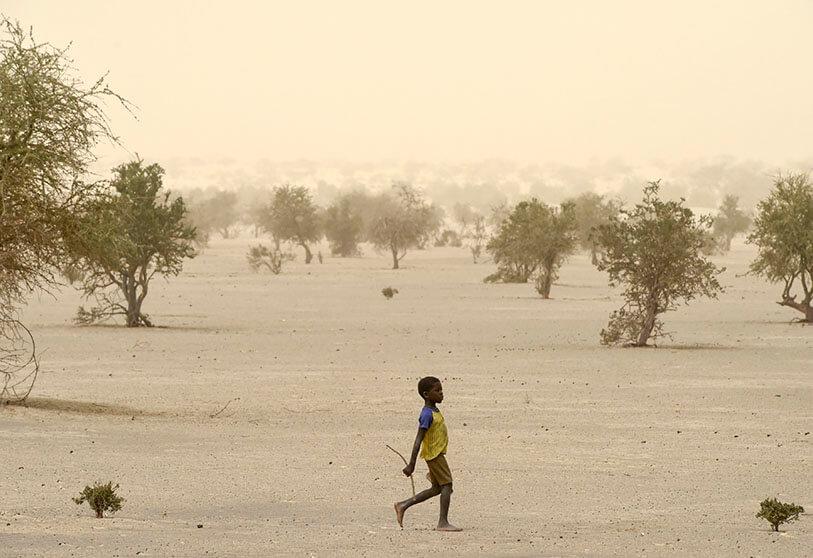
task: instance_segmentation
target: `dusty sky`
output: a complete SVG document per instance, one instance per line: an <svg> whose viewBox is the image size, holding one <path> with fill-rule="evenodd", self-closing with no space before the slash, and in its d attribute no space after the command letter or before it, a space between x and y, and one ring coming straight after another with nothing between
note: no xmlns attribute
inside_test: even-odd
<svg viewBox="0 0 813 558"><path fill-rule="evenodd" d="M810 157L813 144L812 0L662 1L561 1L451 2L329 1L249 2L0 0L0 12L33 28L38 39L62 46L70 42L75 65L88 80L108 70L111 86L138 106L137 120L111 108L112 125L129 150L159 161L174 157L372 161L385 159L442 162L502 158L518 161L579 163L593 158L635 161L655 158L672 160L723 155L776 162Z"/></svg>

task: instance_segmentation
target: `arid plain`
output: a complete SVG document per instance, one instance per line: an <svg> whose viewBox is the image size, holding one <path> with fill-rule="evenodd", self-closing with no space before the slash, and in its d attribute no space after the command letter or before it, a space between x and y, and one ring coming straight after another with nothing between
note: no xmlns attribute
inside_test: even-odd
<svg viewBox="0 0 813 558"><path fill-rule="evenodd" d="M70 323L81 300L73 290L34 298L22 316L37 338L43 368L28 406L0 407L0 489L0 556L398 556L436 555L533 556L805 556L813 546L809 514L775 534L755 515L762 499L774 496L812 509L813 328L791 323L796 314L775 304L781 289L743 274L755 252L741 243L717 261L728 268L722 279L728 290L718 301L700 300L664 317L672 337L655 349L610 349L599 346L598 333L621 299L583 254L566 263L548 301L538 298L531 285L487 285L481 280L494 266L472 263L464 248L409 252L399 271L388 270L389 258L368 250L364 257L303 265L301 256L278 276L251 273L245 260L249 239L216 240L175 279L155 280L144 308L160 327L134 330L118 326L79 327ZM414 438L421 402L415 390L418 377L431 374L444 380L443 411L450 431L449 461L456 481L450 517L463 533L435 533L436 500L408 510L403 530L396 525L391 503L412 494L400 461L385 445L407 452ZM101 521L70 499L95 480L118 482L125 501L122 511ZM401 291L389 302L379 292L388 285ZM420 462L415 483L423 488L425 465Z"/></svg>

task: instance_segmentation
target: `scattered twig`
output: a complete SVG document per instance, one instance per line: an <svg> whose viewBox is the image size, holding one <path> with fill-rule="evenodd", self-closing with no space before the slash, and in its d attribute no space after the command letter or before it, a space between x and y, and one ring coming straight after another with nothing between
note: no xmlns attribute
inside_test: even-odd
<svg viewBox="0 0 813 558"><path fill-rule="evenodd" d="M234 401L241 399L238 397L230 400L218 411L215 413L210 415L209 414L210 418L215 418L220 414Z"/></svg>
<svg viewBox="0 0 813 558"><path fill-rule="evenodd" d="M407 467L408 463L404 456L399 452L387 444L385 444L387 448L394 452L395 453L401 458L405 465ZM414 497L416 493L414 480L413 476L409 476L412 487L413 495Z"/></svg>

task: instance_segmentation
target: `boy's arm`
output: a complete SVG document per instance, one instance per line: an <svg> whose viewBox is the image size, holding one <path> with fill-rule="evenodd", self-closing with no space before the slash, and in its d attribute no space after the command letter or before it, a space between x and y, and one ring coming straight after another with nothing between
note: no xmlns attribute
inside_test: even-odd
<svg viewBox="0 0 813 558"><path fill-rule="evenodd" d="M410 460L408 465L403 469L403 473L408 477L410 477L414 471L419 451L424 437L428 429L420 428L419 427L413 447Z"/></svg>

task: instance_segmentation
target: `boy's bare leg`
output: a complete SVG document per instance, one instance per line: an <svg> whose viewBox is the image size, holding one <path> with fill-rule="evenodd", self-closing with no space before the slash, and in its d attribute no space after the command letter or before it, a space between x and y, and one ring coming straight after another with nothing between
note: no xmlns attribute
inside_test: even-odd
<svg viewBox="0 0 813 558"><path fill-rule="evenodd" d="M448 513L453 486L452 484L447 484L442 486L440 492L441 496L440 501L440 513L438 525L436 530L441 531L454 531L452 532L462 531L462 529L453 525L448 522Z"/></svg>
<svg viewBox="0 0 813 558"><path fill-rule="evenodd" d="M404 512L410 507L440 494L441 494L441 487L433 485L432 487L421 492L412 497L400 502L395 503L394 506L396 516L399 526L403 527L403 520Z"/></svg>

